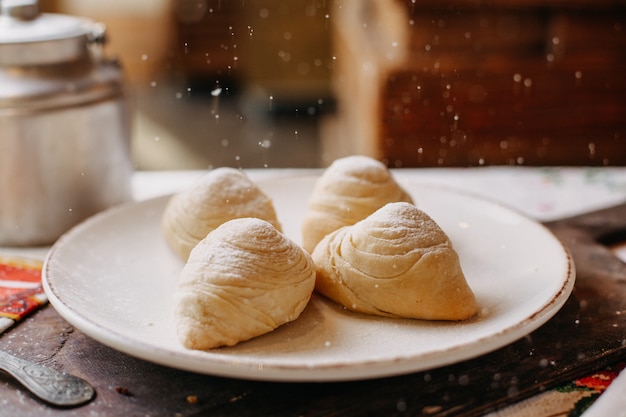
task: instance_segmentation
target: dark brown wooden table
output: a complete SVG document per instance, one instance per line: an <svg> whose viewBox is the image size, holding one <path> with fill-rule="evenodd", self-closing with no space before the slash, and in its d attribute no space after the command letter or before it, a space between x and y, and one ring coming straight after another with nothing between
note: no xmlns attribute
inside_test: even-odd
<svg viewBox="0 0 626 417"><path fill-rule="evenodd" d="M571 250L578 272L574 291L562 310L546 324L521 340L492 353L454 365L428 371L390 378L338 383L268 383L221 378L180 371L139 360L104 346L76 330L59 316L51 306L46 307L0 336L0 348L17 356L75 374L91 382L97 390L97 397L88 404L77 408L65 409L51 407L36 399L5 374L0 373L0 416L38 417L43 416L275 416L477 416L544 391L556 385L617 362L626 360L626 266L606 248L611 242L626 238L626 204L617 207L548 224Z"/></svg>

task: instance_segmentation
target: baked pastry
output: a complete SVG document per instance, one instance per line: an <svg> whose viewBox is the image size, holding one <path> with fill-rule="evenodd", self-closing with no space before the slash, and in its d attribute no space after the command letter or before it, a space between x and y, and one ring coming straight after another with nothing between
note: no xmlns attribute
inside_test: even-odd
<svg viewBox="0 0 626 417"><path fill-rule="evenodd" d="M230 346L272 331L283 324L295 320L305 308L314 290L315 280L315 268L310 255L294 242L278 231L268 222L254 218L241 218L226 222L213 231L194 248L181 272L175 295L175 316L178 337L186 348L203 350L223 346Z"/></svg>
<svg viewBox="0 0 626 417"><path fill-rule="evenodd" d="M210 232L226 221L244 217L255 217L268 221L280 231L281 226L277 218L273 203L243 171L234 168L222 167L213 170L200 178L188 189L173 196L168 203L162 217L162 230L169 245L183 260L187 260L192 248Z"/></svg>
<svg viewBox="0 0 626 417"><path fill-rule="evenodd" d="M317 267L316 290L320 293L353 311L382 316L437 320L464 320L476 315L477 309L475 297L464 276L457 253L448 237L435 221L412 204L401 202L388 204L365 219L351 226L344 227L326 236L316 247L312 256Z"/></svg>
<svg viewBox="0 0 626 417"><path fill-rule="evenodd" d="M380 162L371 158L363 156L351 156L336 160L328 167L317 181L308 203L308 207L301 226L303 248L311 253L319 241L327 234L341 227L354 224L368 216L389 202L413 202L411 197L404 189L399 186L386 166Z"/></svg>

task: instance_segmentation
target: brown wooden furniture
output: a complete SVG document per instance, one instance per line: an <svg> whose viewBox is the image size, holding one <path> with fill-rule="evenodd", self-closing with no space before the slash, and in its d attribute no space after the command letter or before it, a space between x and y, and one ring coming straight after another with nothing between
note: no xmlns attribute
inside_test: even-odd
<svg viewBox="0 0 626 417"><path fill-rule="evenodd" d="M261 110L267 112L270 95L275 101L298 102L327 98L329 87L330 33L327 16L329 3L322 1L298 0L231 1L209 0L202 2L186 0L174 0L175 32L173 63L177 71L187 82L198 85L229 85L241 91L244 96L261 96L264 106Z"/></svg>
<svg viewBox="0 0 626 417"><path fill-rule="evenodd" d="M384 160L391 166L468 166L498 164L515 165L626 165L626 1L455 0L437 1L336 0L334 13L335 83L339 112L324 140L328 160L350 153L362 153Z"/></svg>

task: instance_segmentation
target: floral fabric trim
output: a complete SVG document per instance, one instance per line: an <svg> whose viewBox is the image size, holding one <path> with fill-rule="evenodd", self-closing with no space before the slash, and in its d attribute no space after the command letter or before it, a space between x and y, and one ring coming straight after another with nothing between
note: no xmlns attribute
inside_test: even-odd
<svg viewBox="0 0 626 417"><path fill-rule="evenodd" d="M10 257L0 256L0 332L5 330L41 306L47 303L47 298L41 284L41 279L42 261L16 257Z"/></svg>
<svg viewBox="0 0 626 417"><path fill-rule="evenodd" d="M580 417L609 386L622 370L626 367L626 363L621 363L577 379L573 381L500 410L489 414L484 417Z"/></svg>

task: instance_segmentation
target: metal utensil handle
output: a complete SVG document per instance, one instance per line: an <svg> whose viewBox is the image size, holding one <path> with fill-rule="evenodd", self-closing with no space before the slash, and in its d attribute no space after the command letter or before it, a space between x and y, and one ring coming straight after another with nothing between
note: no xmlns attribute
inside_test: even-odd
<svg viewBox="0 0 626 417"><path fill-rule="evenodd" d="M60 406L76 406L87 402L92 399L95 393L94 389L89 383L82 379L72 375L62 372L28 361L24 360L0 351L0 368L12 376L31 392L41 399L49 403Z"/></svg>

